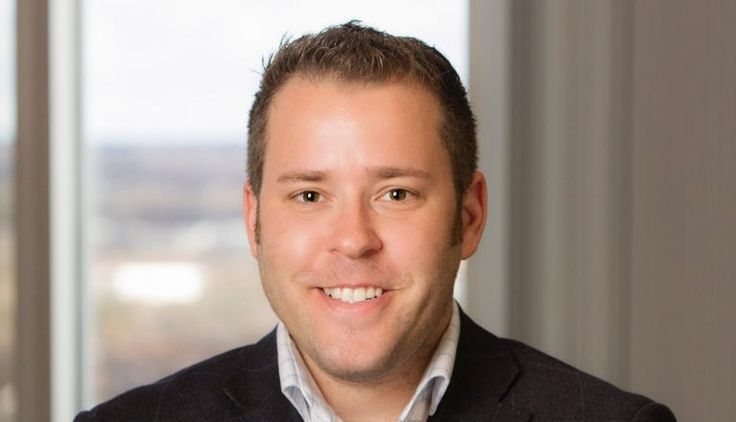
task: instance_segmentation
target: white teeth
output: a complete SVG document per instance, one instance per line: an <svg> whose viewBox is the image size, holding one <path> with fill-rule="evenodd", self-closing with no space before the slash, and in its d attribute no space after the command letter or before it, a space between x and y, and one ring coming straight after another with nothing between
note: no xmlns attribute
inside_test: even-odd
<svg viewBox="0 0 736 422"><path fill-rule="evenodd" d="M366 300L366 292L365 288L360 287L362 288L356 288L354 291L353 301L357 303L361 302L365 300Z"/></svg>
<svg viewBox="0 0 736 422"><path fill-rule="evenodd" d="M341 296L341 300L345 302L352 303L353 303L353 299L354 293L352 288L350 288L346 287L342 289Z"/></svg>
<svg viewBox="0 0 736 422"><path fill-rule="evenodd" d="M367 287L369 288L359 287L354 289L349 287L337 288L322 288L325 294L333 298L349 303L359 303L363 301L380 297L383 293L383 288Z"/></svg>
<svg viewBox="0 0 736 422"><path fill-rule="evenodd" d="M332 288L330 292L330 296L336 299L341 299L341 289L339 288Z"/></svg>

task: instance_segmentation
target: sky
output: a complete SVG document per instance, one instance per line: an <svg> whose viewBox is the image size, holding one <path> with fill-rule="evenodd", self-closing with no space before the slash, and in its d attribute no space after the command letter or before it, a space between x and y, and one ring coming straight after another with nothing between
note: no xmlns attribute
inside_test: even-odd
<svg viewBox="0 0 736 422"><path fill-rule="evenodd" d="M15 105L14 101L15 95L15 60L13 59L15 52L15 35L14 8L15 0L0 0L0 144L8 141L12 132L15 130Z"/></svg>
<svg viewBox="0 0 736 422"><path fill-rule="evenodd" d="M262 58L275 50L284 33L290 36L316 31L327 25L356 19L394 34L415 36L436 47L450 59L463 78L467 72L467 6L465 1L391 0L355 1L316 0L310 1L281 0L261 1L237 0L85 0L83 19L83 127L88 142L118 143L183 142L243 142L246 132L246 119L260 76Z"/></svg>
<svg viewBox="0 0 736 422"><path fill-rule="evenodd" d="M285 0L82 0L82 80L83 130L86 143L172 143L243 142L246 131L246 119L260 76L262 58L275 50L284 35L292 37L319 30L325 26L355 19L397 35L413 35L436 47L448 57L464 79L467 73L467 0L383 0L363 1L315 0L307 1ZM10 138L15 126L15 19L14 0L0 0L0 143Z"/></svg>

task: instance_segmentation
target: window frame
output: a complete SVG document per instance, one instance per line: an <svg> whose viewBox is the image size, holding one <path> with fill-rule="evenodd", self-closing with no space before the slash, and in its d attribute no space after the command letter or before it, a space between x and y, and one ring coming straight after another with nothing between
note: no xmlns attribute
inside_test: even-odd
<svg viewBox="0 0 736 422"><path fill-rule="evenodd" d="M84 337L89 331L88 299L85 284L88 255L84 223L86 219L85 176L87 172L82 133L82 12L83 0L16 0L17 59L16 64L17 98L15 208L17 308L15 346L17 361L14 382L17 388L17 420L67 421L89 404L91 375L85 372L85 363L91 360L91 352ZM477 289L476 284L466 282L464 273L483 274L505 272L475 259L463 268L457 293L463 305L476 315L487 313L467 302ZM488 72L489 61L475 63L471 60L468 65L470 91L476 83L472 75ZM501 297L498 305L491 313L495 316L507 314ZM471 17L481 2L469 0L466 11ZM505 0L495 7L505 19L507 5ZM499 50L491 60L495 63L506 53ZM503 157L494 157L488 167L493 168ZM472 34L474 20L468 20L468 37ZM498 233L495 243L503 242L505 233Z"/></svg>
<svg viewBox="0 0 736 422"><path fill-rule="evenodd" d="M17 122L15 206L17 292L16 351L17 360L14 381L17 388L17 420L71 420L82 405L84 347L82 339L84 314L82 281L85 255L83 247L82 167L80 121L80 0L16 0L17 36Z"/></svg>

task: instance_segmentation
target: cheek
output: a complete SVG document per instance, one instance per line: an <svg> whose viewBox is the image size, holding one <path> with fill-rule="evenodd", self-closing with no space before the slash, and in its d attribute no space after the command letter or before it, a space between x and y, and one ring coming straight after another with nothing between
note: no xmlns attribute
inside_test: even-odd
<svg viewBox="0 0 736 422"><path fill-rule="evenodd" d="M291 267L298 267L314 258L314 254L319 250L319 246L324 232L318 221L308 221L302 218L295 217L293 214L274 210L269 213L265 209L261 215L261 253L266 254L271 262L278 262L280 266Z"/></svg>
<svg viewBox="0 0 736 422"><path fill-rule="evenodd" d="M439 218L433 214L431 215L418 215L413 218L402 221L397 224L393 222L382 230L382 237L388 253L399 267L409 269L413 272L423 272L428 270L436 264L439 255L443 254L451 245L450 237L452 226L449 222L447 217Z"/></svg>

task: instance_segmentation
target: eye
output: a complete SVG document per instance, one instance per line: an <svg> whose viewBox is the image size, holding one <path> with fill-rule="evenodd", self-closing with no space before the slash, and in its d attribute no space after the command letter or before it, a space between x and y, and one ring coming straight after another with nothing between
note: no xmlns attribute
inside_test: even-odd
<svg viewBox="0 0 736 422"><path fill-rule="evenodd" d="M299 202L308 203L314 203L319 201L321 196L318 192L314 191L304 191L296 195L295 199Z"/></svg>
<svg viewBox="0 0 736 422"><path fill-rule="evenodd" d="M405 189L396 188L398 189L392 189L384 195L384 199L391 201L403 201L407 199L411 194L410 192Z"/></svg>

